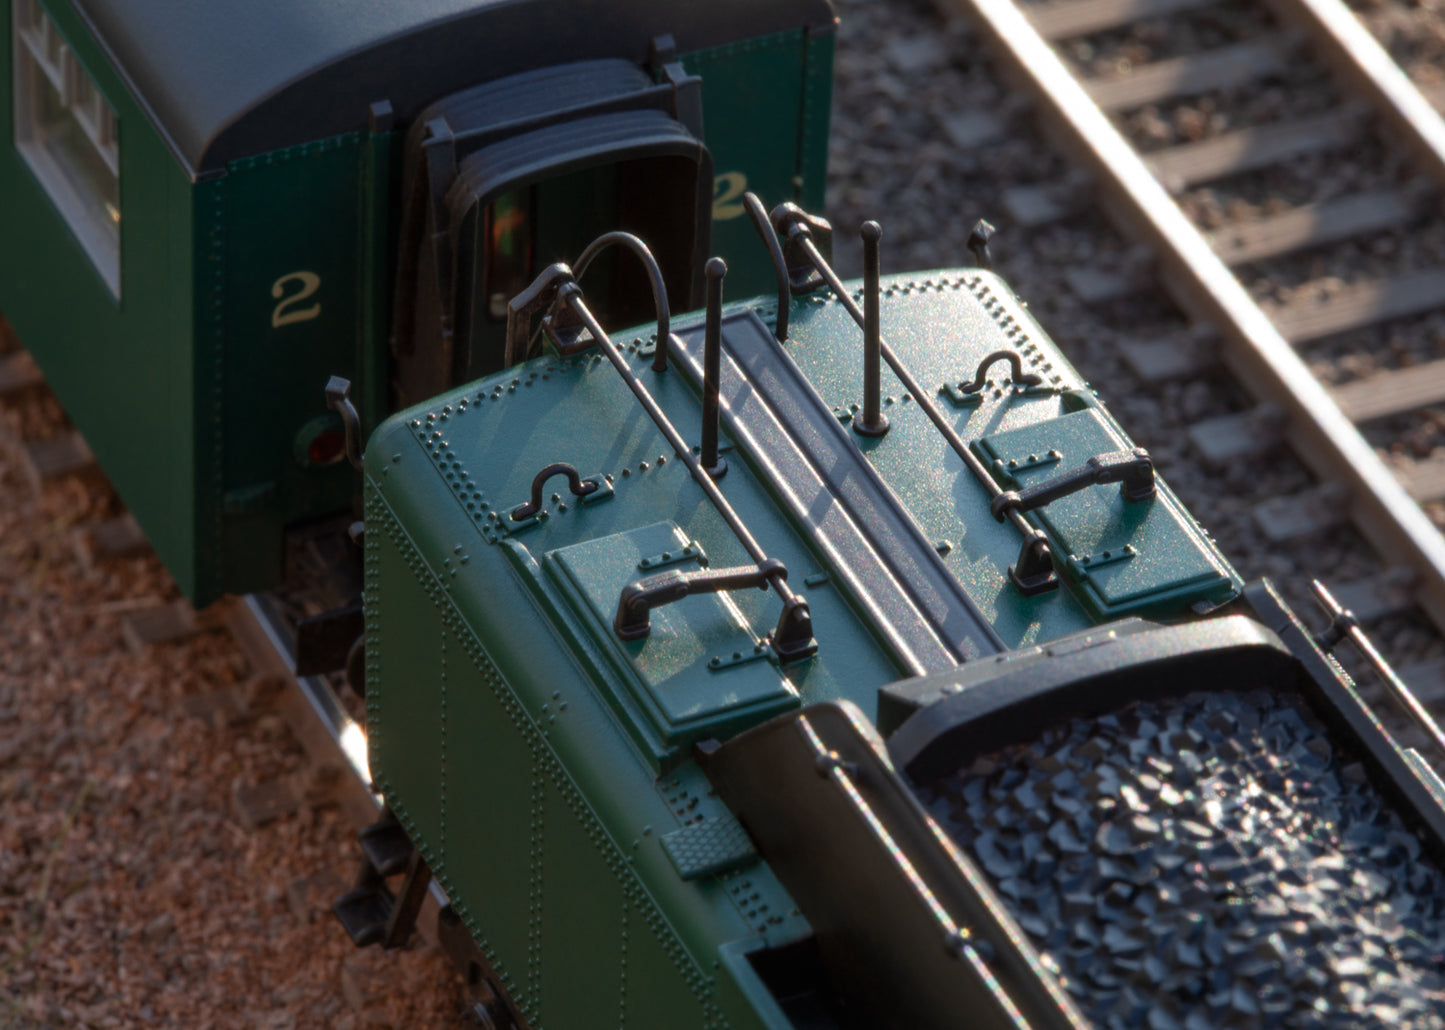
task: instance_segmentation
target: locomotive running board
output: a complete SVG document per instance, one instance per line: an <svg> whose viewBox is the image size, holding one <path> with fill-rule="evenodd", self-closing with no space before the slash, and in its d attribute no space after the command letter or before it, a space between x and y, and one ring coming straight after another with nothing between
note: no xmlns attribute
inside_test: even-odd
<svg viewBox="0 0 1445 1030"><path fill-rule="evenodd" d="M1006 650L1006 646L948 569L907 511L758 316L748 309L723 320L720 407L727 430L764 469L763 479L776 484L779 497L798 524L808 526L816 542L828 556L831 569L875 626L898 661L915 675L958 666L959 662ZM700 388L703 380L703 328L699 326L673 335L678 364Z"/></svg>

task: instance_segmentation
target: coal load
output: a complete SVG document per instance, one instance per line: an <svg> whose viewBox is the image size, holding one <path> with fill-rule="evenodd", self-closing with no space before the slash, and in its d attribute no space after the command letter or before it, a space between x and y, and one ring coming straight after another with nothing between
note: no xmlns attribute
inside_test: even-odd
<svg viewBox="0 0 1445 1030"><path fill-rule="evenodd" d="M1045 732L1037 741L986 756L920 792L937 820L979 864L1081 1008L1100 1027L1206 1030L1222 1027L1445 1027L1445 878L1353 758L1334 749L1323 727L1297 695L1198 693L1179 700L1139 704L1102 718L1077 718Z"/></svg>

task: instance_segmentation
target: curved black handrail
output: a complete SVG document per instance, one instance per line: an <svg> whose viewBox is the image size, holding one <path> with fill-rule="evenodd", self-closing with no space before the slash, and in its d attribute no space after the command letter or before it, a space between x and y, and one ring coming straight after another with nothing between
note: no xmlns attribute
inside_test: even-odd
<svg viewBox="0 0 1445 1030"><path fill-rule="evenodd" d="M670 314L667 293L659 265L648 247L638 236L622 231L610 231L596 238L584 250L572 267L574 281L580 281L591 263L601 252L611 246L620 245L632 251L643 264L647 272L655 304L657 324L657 340L652 368L656 372L665 372L667 367L667 342L670 338Z"/></svg>
<svg viewBox="0 0 1445 1030"><path fill-rule="evenodd" d="M959 385L958 391L965 394L980 392L987 383L987 374L990 367L998 361L1007 361L1010 366L1010 379L1017 386L1033 386L1041 384L1044 380L1037 373L1024 373L1021 356L1016 350L1002 349L990 353L979 362L972 382Z"/></svg>
<svg viewBox="0 0 1445 1030"><path fill-rule="evenodd" d="M879 353L948 445L981 484L992 500L1003 492L981 462L972 452L926 391L886 342L879 338ZM866 316L835 271L813 242L808 216L796 205L784 204L773 210L772 219L774 225L802 254L831 289L837 300L860 327L866 329ZM1050 548L1018 510L1008 509L1004 515L1023 538L1018 567L1041 568L1046 559L1051 563ZM1051 575L1035 577L1032 587L1025 587L1016 577L1015 582L1024 593L1037 593L1057 586L1057 577Z"/></svg>
<svg viewBox="0 0 1445 1030"><path fill-rule="evenodd" d="M769 251L776 273L778 286L777 316L774 337L781 343L787 339L789 325L790 287L786 263L782 248L764 206L758 196L750 191L743 195L743 204L756 230Z"/></svg>

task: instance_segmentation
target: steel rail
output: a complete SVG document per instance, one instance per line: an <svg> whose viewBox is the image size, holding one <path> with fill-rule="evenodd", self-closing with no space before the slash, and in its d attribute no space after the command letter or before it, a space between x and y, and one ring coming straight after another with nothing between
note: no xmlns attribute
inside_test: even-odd
<svg viewBox="0 0 1445 1030"><path fill-rule="evenodd" d="M277 664L284 669L305 703L304 709L320 728L326 742L320 750L322 755L339 758L355 783L364 788L373 818L383 807L380 796L374 793L363 729L347 712L327 682L316 676L300 677L295 674L295 658L291 632L269 598L263 595L251 594L240 599L240 604L260 635L258 639L248 633L243 643L251 651L263 641L274 654ZM307 724L298 734L311 751L314 746L308 738L313 731L313 724Z"/></svg>
<svg viewBox="0 0 1445 1030"><path fill-rule="evenodd" d="M279 712L312 761L320 765L336 765L342 772L340 783L335 785L335 799L354 829L359 830L378 819L385 801L375 790L368 763L368 745L364 728L349 716L325 677L296 677L293 633L269 595L251 594L224 602L222 618L235 641L256 670L284 679L287 684ZM433 877L428 884L427 898L416 922L416 929L429 944L439 947L437 914L450 903L446 894Z"/></svg>
<svg viewBox="0 0 1445 1030"><path fill-rule="evenodd" d="M1263 313L1135 152L1020 11L1007 0L953 0L956 6L981 27L996 54L1034 95L1096 177L1127 228L1152 247L1160 257L1164 284L1194 319L1213 323L1220 329L1225 364L1248 390L1287 412L1286 440L1322 481L1344 483L1351 491L1351 518L1389 563L1405 565L1422 573L1414 598L1438 628L1445 633L1445 540Z"/></svg>
<svg viewBox="0 0 1445 1030"><path fill-rule="evenodd" d="M1445 119L1346 5L1338 0L1269 0L1271 8L1282 21L1291 22L1303 30L1316 45L1318 56L1368 100L1390 122L1393 130L1404 140L1437 183L1445 185Z"/></svg>

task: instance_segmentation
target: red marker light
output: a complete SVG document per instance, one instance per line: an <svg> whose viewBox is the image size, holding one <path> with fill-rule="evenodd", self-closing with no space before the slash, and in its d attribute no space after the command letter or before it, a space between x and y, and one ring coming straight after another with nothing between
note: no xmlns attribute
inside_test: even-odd
<svg viewBox="0 0 1445 1030"><path fill-rule="evenodd" d="M345 439L343 433L337 430L324 430L312 439L307 449L307 457L313 465L328 465L336 462L344 455Z"/></svg>

